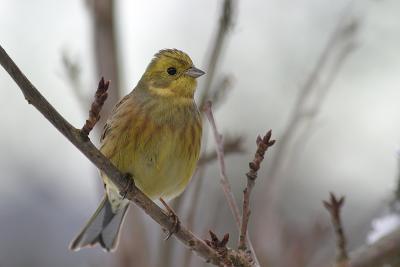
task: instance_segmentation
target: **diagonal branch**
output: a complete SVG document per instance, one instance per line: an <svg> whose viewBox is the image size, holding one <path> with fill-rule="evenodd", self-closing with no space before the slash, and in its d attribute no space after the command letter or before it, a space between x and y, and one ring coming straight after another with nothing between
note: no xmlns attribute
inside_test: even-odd
<svg viewBox="0 0 400 267"><path fill-rule="evenodd" d="M133 202L148 214L153 220L166 229L172 229L176 221L169 216L158 206L135 186L130 183L128 177L117 169L93 144L80 130L75 128L58 113L21 71L0 45L0 63L3 67L14 80L21 90L26 100L42 113L47 119L51 123L98 168L106 174L118 188L122 191L127 188L131 188L126 193L126 197ZM209 246L202 240L196 236L189 230L185 226L181 225L175 235L177 239L207 261L217 266L223 265L222 260L214 249ZM239 266L249 266L246 258L239 258Z"/></svg>
<svg viewBox="0 0 400 267"><path fill-rule="evenodd" d="M217 157L219 162L220 168L220 175L221 179L220 180L223 192L236 222L239 227L240 224L241 216L240 211L233 195L230 184L227 177L224 157L223 146L223 136L218 132L214 118L211 108L211 102L206 100L203 110L208 119L212 129L214 136L216 144Z"/></svg>

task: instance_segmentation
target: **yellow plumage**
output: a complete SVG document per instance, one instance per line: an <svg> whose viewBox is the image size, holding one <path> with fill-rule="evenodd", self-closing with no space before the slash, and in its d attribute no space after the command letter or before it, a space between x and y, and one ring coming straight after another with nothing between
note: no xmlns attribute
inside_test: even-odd
<svg viewBox="0 0 400 267"><path fill-rule="evenodd" d="M132 175L136 185L147 195L154 200L160 197L167 199L171 199L179 195L186 187L194 171L199 156L202 131L201 120L199 112L193 98L196 87L196 78L205 73L194 67L192 62L188 55L178 50L169 49L158 52L149 65L135 89L117 104L105 126L101 141L101 152L113 162L121 171ZM118 190L104 174L102 175L107 191L107 195L94 215L79 235L71 244L71 249L78 249L84 246L100 243L105 249L109 250L115 247L119 228L127 208L128 201L120 196Z"/></svg>

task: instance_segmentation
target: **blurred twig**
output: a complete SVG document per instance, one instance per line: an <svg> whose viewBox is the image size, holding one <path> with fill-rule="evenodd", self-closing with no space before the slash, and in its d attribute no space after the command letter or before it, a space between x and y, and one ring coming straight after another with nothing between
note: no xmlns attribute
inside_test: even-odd
<svg viewBox="0 0 400 267"><path fill-rule="evenodd" d="M239 245L239 249L245 250L247 249L246 242L247 238L246 238L248 230L248 223L250 215L250 198L251 192L255 184L255 181L257 177L257 173L264 158L264 155L270 146L271 147L275 142L275 140L271 140L272 131L270 129L262 139L259 135L256 141L257 146L257 150L254 157L253 161L249 163L250 171L246 174L247 180L247 185L243 192L243 200L242 219L240 232Z"/></svg>
<svg viewBox="0 0 400 267"><path fill-rule="evenodd" d="M289 114L288 120L281 134L278 138L279 142L272 157L271 163L267 169L266 181L264 189L267 193L262 196L266 206L258 215L267 218L267 226L261 229L268 229L261 232L263 233L258 235L256 241L264 240L272 235L279 239L282 230L276 212L279 191L277 180L289 164L293 165L291 161L298 155L300 148L304 147L311 134L311 130L313 126L313 120L318 116L329 89L343 64L355 47L354 42L359 26L359 21L351 16L351 2L344 10L334 30L328 39L326 44L317 60L315 65L303 84L300 88L292 110ZM292 155L288 157L285 155Z"/></svg>
<svg viewBox="0 0 400 267"><path fill-rule="evenodd" d="M226 37L233 24L233 14L235 10L235 0L222 0L224 1L222 6L218 29L216 37L214 41L211 46L211 51L206 68L207 76L204 86L201 91L201 95L200 97L199 104L200 110L208 99L209 101L211 87L216 71L217 66Z"/></svg>
<svg viewBox="0 0 400 267"><path fill-rule="evenodd" d="M354 42L350 41L338 52L338 56L336 57L332 67L328 74L328 76L323 84L319 86L320 90L317 90L315 94L316 94L314 104L304 115L305 125L301 132L293 143L293 151L290 155L289 161L293 161L294 158L299 157L303 150L302 148L306 145L311 136L315 129L314 125L315 119L320 112L322 105L323 105L327 95L332 87L332 85L341 69L345 61L354 50L355 50L356 46Z"/></svg>
<svg viewBox="0 0 400 267"><path fill-rule="evenodd" d="M232 154L244 153L243 142L243 138L240 136L236 136L238 137L234 137L230 138L228 137L224 139L224 142L223 147L225 156ZM215 151L211 151L213 152L204 153L200 158L197 165L200 167L204 165L212 162L216 160L217 160L217 152Z"/></svg>
<svg viewBox="0 0 400 267"><path fill-rule="evenodd" d="M268 185L271 189L271 183L274 183L284 163L284 155L299 127L304 119L311 120L318 114L326 94L336 75L342 66L344 61L353 50L354 46L354 37L359 27L357 19L350 19L347 8L341 17L337 26L334 30L311 73L301 88L286 126L282 134L279 139L279 144L272 159L269 171L267 176L270 182ZM329 61L337 50L340 49L336 60L324 85L320 86L320 77L322 72L326 70ZM311 107L306 106L312 101ZM311 100L314 96L314 101Z"/></svg>
<svg viewBox="0 0 400 267"><path fill-rule="evenodd" d="M336 267L348 267L348 255L346 245L347 244L345 235L341 219L341 210L343 206L345 198L343 197L338 198L332 193L330 193L330 201L323 201L324 207L327 209L331 216L331 221L335 232L336 240L337 255L336 260Z"/></svg>
<svg viewBox="0 0 400 267"><path fill-rule="evenodd" d="M218 79L214 86L212 86L209 92L210 94L209 98L212 102L215 110L227 99L228 94L232 89L233 81L233 77L229 75L225 75Z"/></svg>
<svg viewBox="0 0 400 267"><path fill-rule="evenodd" d="M370 267L393 266L400 266L400 228L394 231L381 238L377 241L372 244L363 246L350 254L349 266L353 267Z"/></svg>
<svg viewBox="0 0 400 267"><path fill-rule="evenodd" d="M62 63L64 72L66 76L66 77L63 78L69 83L71 88L77 99L80 107L86 112L87 104L88 106L89 101L88 97L84 94L83 93L83 88L81 82L81 67L79 63L76 59L72 59L70 55L65 51L62 54Z"/></svg>
<svg viewBox="0 0 400 267"><path fill-rule="evenodd" d="M97 69L98 76L102 76L106 77L112 81L111 88L108 101L102 110L103 114L109 115L114 106L121 97L120 79L119 72L120 63L119 63L117 38L116 37L115 16L114 12L115 6L115 0L87 0L88 5L92 15L93 22L95 61L96 59L95 65ZM100 120L101 125L104 125L104 120ZM103 116L105 120L109 116Z"/></svg>
<svg viewBox="0 0 400 267"><path fill-rule="evenodd" d="M205 103L203 111L208 119L212 129L216 145L216 149L220 168L220 181L223 192L227 202L229 206L238 228L241 232L241 217L239 209L232 192L230 184L226 174L226 170L225 166L223 146L223 136L218 132L212 111L211 107L211 103L209 101ZM252 257L256 265L256 266L260 266L256 255L249 237L247 234L246 240L250 251L251 251Z"/></svg>
<svg viewBox="0 0 400 267"><path fill-rule="evenodd" d="M142 252L145 251L149 248L148 240L149 236L148 236L146 231L143 231L144 218L141 211L132 205L131 206L128 211L130 215L125 218L124 225L123 233L120 237L120 244L118 245L118 249L115 253L116 262L115 267L131 267L135 266L146 267L151 267L151 257L147 257L149 256ZM142 249L137 249L140 247Z"/></svg>
<svg viewBox="0 0 400 267"><path fill-rule="evenodd" d="M211 108L211 102L206 102L204 106L203 111L208 119L212 129L215 140L216 146L216 151L220 168L220 180L223 191L228 204L235 220L238 225L240 225L241 217L239 209L232 192L230 184L227 177L226 172L223 150L223 136L220 134L218 132Z"/></svg>
<svg viewBox="0 0 400 267"><path fill-rule="evenodd" d="M191 204L190 208L187 215L187 224L189 228L193 230L195 221L196 216L196 212L198 209L199 201L202 190L202 184L204 177L204 173L206 169L205 166L202 166L197 168L195 174L194 174L192 179L195 179L195 181L193 193L190 200ZM183 267L190 267L191 265L192 254L194 254L190 251L186 251L183 256Z"/></svg>

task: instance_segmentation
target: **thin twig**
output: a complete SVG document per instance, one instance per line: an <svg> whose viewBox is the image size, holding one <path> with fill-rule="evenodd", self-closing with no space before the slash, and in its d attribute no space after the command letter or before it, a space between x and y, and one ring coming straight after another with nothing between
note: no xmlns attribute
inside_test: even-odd
<svg viewBox="0 0 400 267"><path fill-rule="evenodd" d="M243 192L243 203L242 220L239 239L239 249L243 250L247 249L246 243L248 228L248 223L250 215L250 198L251 192L255 184L255 181L257 177L257 173L264 158L264 156L269 147L271 147L275 142L275 140L271 140L272 131L270 129L262 139L259 135L256 141L257 146L257 150L254 157L253 161L249 163L249 171L246 175L247 179L247 185Z"/></svg>
<svg viewBox="0 0 400 267"><path fill-rule="evenodd" d="M196 170L192 177L195 181L194 182L193 193L190 200L191 202L190 208L188 212L186 221L188 228L193 229L194 229L195 224L196 212L198 211L199 201L198 201L200 197L202 190L203 177L206 169L205 166L201 166L196 169ZM190 267L190 265L192 257L192 252L187 250L184 254L183 257L183 262L182 267ZM189 198L189 195L185 196Z"/></svg>
<svg viewBox="0 0 400 267"><path fill-rule="evenodd" d="M217 80L211 88L210 91L210 95L208 99L212 101L214 109L214 110L218 109L218 107L222 105L224 101L228 100L228 94L232 91L233 85L233 77L230 75L224 75Z"/></svg>
<svg viewBox="0 0 400 267"><path fill-rule="evenodd" d="M206 243L216 251L220 256L220 257L224 259L224 265L228 265L229 267L230 261L228 258L228 250L227 246L226 246L229 240L229 233L226 233L220 241L219 239L215 233L213 231L209 230L210 238L210 240L205 240Z"/></svg>
<svg viewBox="0 0 400 267"><path fill-rule="evenodd" d="M238 137L226 138L224 140L223 148L225 156L242 153L244 152L243 143L243 137L239 136ZM218 159L217 151L213 151L208 153L204 153L200 158L197 164L197 166L202 166L206 164L210 163Z"/></svg>
<svg viewBox="0 0 400 267"><path fill-rule="evenodd" d="M206 70L207 70L207 78L205 82L204 86L201 91L202 93L200 97L199 106L201 110L208 99L209 100L210 95L210 91L213 80L216 73L217 64L219 60L224 43L225 43L226 37L233 24L233 16L235 5L234 0L224 0L222 7L221 12L217 34L214 43L212 43L211 48L212 50L209 57Z"/></svg>
<svg viewBox="0 0 400 267"><path fill-rule="evenodd" d="M292 161L299 154L298 149L303 147L312 134L308 134L310 129L308 126L312 120L318 116L331 83L347 58L353 50L345 46L350 43L354 43L355 36L358 30L358 20L354 19L349 20L351 13L350 3L344 8L335 28L334 28L311 71L300 88L292 109L290 113L286 124L279 138L279 145L276 147L265 177L267 181L264 185L265 194L262 201L267 205L258 215L267 218L267 228L263 224L262 229L258 229L260 233L256 238L255 242L260 242L267 237L264 234L269 231L278 236L281 232L279 220L276 215L279 188L278 178L288 169L287 166L294 166ZM330 66L330 71L321 83L321 79L328 69ZM264 232L265 227L270 230ZM301 131L303 125L305 130ZM301 139L306 135L305 140Z"/></svg>
<svg viewBox="0 0 400 267"><path fill-rule="evenodd" d="M304 113L304 126L293 142L291 153L289 153L288 164L291 166L293 166L296 159L300 159L303 154L304 149L313 135L317 132L315 125L315 119L320 112L321 108L325 101L326 97L330 90L344 63L351 53L355 50L356 46L353 42L351 42L344 46L342 50L338 52L338 55L333 65L324 82L320 87L323 90L318 90L315 94L315 104L310 108L308 112Z"/></svg>
<svg viewBox="0 0 400 267"><path fill-rule="evenodd" d="M208 119L212 129L216 144L216 151L219 164L220 168L220 180L223 191L231 211L237 224L240 225L241 216L240 211L233 195L230 184L227 177L224 157L223 146L223 136L218 132L213 114L211 108L211 102L207 101L204 106L203 111Z"/></svg>
<svg viewBox="0 0 400 267"><path fill-rule="evenodd" d="M326 69L330 59L340 44L349 42L351 43L358 29L358 21L352 20L349 24L349 7L346 7L336 26L318 59L310 74L300 89L293 108L289 116L288 121L282 134L279 139L280 140L273 157L267 175L269 181L268 186L273 192L275 187L270 185L275 183L280 172L286 162L284 156L290 146L293 136L295 136L303 119L309 119L318 115L322 101L320 101L324 96L326 92L318 92L318 90L328 91L330 83L329 78L325 87L319 85L321 73ZM339 59L335 65L331 73L336 74L344 61L344 60L353 50L346 46L339 55ZM315 95L316 100L311 108L312 112L310 117L309 109L307 105L312 99ZM330 77L336 77L331 75Z"/></svg>
<svg viewBox="0 0 400 267"><path fill-rule="evenodd" d="M332 193L330 193L330 201L323 201L324 207L327 209L331 216L331 221L335 232L336 238L337 257L336 260L337 267L348 266L348 255L346 247L346 239L341 219L341 210L344 204L345 197L338 198Z"/></svg>
<svg viewBox="0 0 400 267"><path fill-rule="evenodd" d="M211 102L207 101L204 106L203 110L211 126L216 144L217 155L220 168L220 181L223 192L234 218L237 226L240 232L241 226L241 217L239 209L232 192L230 184L226 174L223 146L223 136L218 132L215 121L212 111L211 106ZM249 236L247 236L247 243L253 257L256 266L260 266L258 260L251 242Z"/></svg>
<svg viewBox="0 0 400 267"><path fill-rule="evenodd" d="M230 78L227 76L222 79L222 82L215 87L211 88L216 74L217 67L220 57L227 35L233 24L233 15L235 7L234 0L224 0L221 7L217 33L214 39L210 43L210 52L207 59L206 68L207 73L203 88L200 89L201 94L198 101L200 109L202 108L206 100L212 99L217 101L222 100L227 91L231 88ZM203 189L203 181L202 177L198 177L194 191L194 195L191 199L192 205L196 206L200 195ZM191 260L191 253L187 252L184 256L184 264L189 264ZM197 167L202 168L200 172L204 174L206 166L201 158ZM195 215L196 209L191 209L188 218L193 220ZM204 135L202 142L202 147L207 147L207 135ZM204 124L203 128L203 132L207 132L208 130ZM181 199L178 201L182 201L182 197ZM187 267L187 265L183 266Z"/></svg>
<svg viewBox="0 0 400 267"><path fill-rule="evenodd" d="M89 116L81 130L82 133L86 136L88 136L91 131L99 120L100 118L100 112L108 96L108 92L107 92L109 87L110 81L105 81L103 76L99 82L98 87L95 94L94 100L92 104L89 112Z"/></svg>
<svg viewBox="0 0 400 267"><path fill-rule="evenodd" d="M223 2L220 11L220 15L216 37L212 41L210 45L211 51L207 59L206 68L207 73L203 88L200 89L201 94L198 103L201 110L206 100L212 99L220 102L230 87L230 79L228 76L221 80L223 81L215 87L211 88L216 74L217 67L227 35L233 24L233 15L235 7L235 0L223 0ZM192 198L192 205L196 206L199 198L203 189L203 181L202 177L198 177L193 197ZM199 173L204 173L206 168L204 158L201 157L197 167L202 168ZM184 256L184 264L190 264L192 253L187 252ZM194 220L196 209L191 209L188 218ZM207 147L208 136L204 135L202 143L202 147ZM208 132L207 126L203 126L203 132ZM211 156L209 159L214 160ZM214 88L216 89L213 93ZM187 265L183 266L187 267Z"/></svg>
<svg viewBox="0 0 400 267"><path fill-rule="evenodd" d="M122 191L126 190L126 197L133 202L148 214L153 220L166 229L172 229L176 222L172 217L167 214L132 183L130 179L113 165L109 159L105 157L81 131L75 128L59 114L26 77L0 45L0 63L3 67L14 80L21 90L26 100L42 113L48 120L100 170ZM182 224L174 235L180 241L207 261L217 266L222 266L222 260L216 251L195 235ZM239 266L249 266L248 260L242 257L238 259L240 263ZM130 191L125 189L130 187ZM231 253L235 254L235 251Z"/></svg>
<svg viewBox="0 0 400 267"><path fill-rule="evenodd" d="M115 0L87 0L88 7L91 12L93 24L93 42L95 57L95 65L98 76L104 76L111 80L112 82L110 93L107 103L103 108L102 114L105 114L104 119L108 116L114 106L121 97L122 94L120 78L120 59L118 53L118 41L116 32L115 13ZM99 122L104 125L104 120Z"/></svg>
<svg viewBox="0 0 400 267"><path fill-rule="evenodd" d="M87 104L89 103L89 99L86 94L84 94L82 89L81 74L81 67L79 63L76 59L72 59L71 55L65 51L63 51L61 60L62 60L63 69L62 78L69 84L72 91L76 97L80 107L84 112L87 112Z"/></svg>

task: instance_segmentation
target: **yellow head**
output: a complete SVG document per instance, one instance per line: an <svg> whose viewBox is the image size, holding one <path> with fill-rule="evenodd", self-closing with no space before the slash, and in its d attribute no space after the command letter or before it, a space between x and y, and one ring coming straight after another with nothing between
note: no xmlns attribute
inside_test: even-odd
<svg viewBox="0 0 400 267"><path fill-rule="evenodd" d="M187 54L177 49L166 49L158 52L148 66L140 81L142 83L143 87L150 91L150 93L161 96L172 96L189 98L193 98L194 93L197 84L195 79L206 73L194 67L193 62Z"/></svg>

